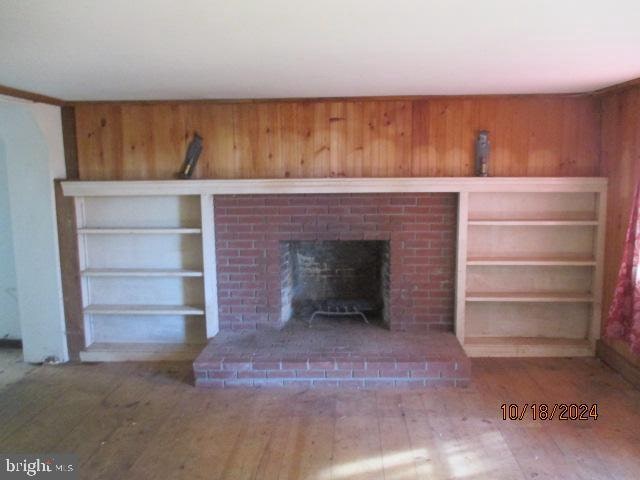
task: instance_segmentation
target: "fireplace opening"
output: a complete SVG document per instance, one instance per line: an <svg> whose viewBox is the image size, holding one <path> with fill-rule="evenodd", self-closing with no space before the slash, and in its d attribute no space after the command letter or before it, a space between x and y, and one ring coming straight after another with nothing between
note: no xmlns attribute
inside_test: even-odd
<svg viewBox="0 0 640 480"><path fill-rule="evenodd" d="M287 241L281 243L281 288L282 304L281 317L282 323L295 319L317 322L327 318L337 319L351 317L357 320L374 324L389 325L389 241Z"/></svg>

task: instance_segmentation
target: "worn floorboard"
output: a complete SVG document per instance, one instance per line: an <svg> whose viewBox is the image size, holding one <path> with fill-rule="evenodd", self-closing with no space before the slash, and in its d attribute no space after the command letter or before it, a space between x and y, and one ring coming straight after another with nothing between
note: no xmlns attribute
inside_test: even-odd
<svg viewBox="0 0 640 480"><path fill-rule="evenodd" d="M640 392L596 359L473 359L473 382L469 388L441 387L418 391L370 390L358 391L323 389L232 389L205 391L195 390L188 363L162 363L92 364L28 367L15 361L15 353L2 350L0 356L5 382L0 385L0 452L76 452L79 456L82 479L292 479L340 480L371 479L397 480L430 479L635 479L640 468ZM533 420L529 409L522 420L502 420L501 403L524 405L534 403L598 403L598 420Z"/></svg>

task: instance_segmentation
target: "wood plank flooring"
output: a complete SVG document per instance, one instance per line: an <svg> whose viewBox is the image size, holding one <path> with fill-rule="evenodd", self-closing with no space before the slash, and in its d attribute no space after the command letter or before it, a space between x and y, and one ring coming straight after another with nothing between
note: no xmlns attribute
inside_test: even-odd
<svg viewBox="0 0 640 480"><path fill-rule="evenodd" d="M82 479L308 479L329 480L382 479L388 480L423 479L636 479L640 468L640 392L596 359L473 359L473 384L468 388L436 388L418 391L404 390L353 391L282 389L238 389L199 391L193 388L189 363L83 364L26 368L8 360L8 352L0 350L0 452L77 452L80 457L80 474ZM594 421L533 421L529 412L522 421L502 421L501 403L534 403L598 403L600 417ZM22 379L8 384L2 382L12 367L24 369Z"/></svg>

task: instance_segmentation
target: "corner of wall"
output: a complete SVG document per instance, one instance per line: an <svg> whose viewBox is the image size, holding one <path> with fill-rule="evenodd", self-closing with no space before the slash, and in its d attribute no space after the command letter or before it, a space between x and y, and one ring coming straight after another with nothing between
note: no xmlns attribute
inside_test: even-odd
<svg viewBox="0 0 640 480"><path fill-rule="evenodd" d="M32 103L3 101L0 107L0 131L6 147L8 188L11 207L11 217L19 310L25 362L36 363L49 360L68 361L63 310L53 178L65 176L61 124L59 107Z"/></svg>

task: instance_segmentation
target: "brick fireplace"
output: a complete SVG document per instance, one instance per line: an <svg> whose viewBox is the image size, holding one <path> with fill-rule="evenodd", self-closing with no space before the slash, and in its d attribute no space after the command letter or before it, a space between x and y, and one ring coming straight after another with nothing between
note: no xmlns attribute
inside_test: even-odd
<svg viewBox="0 0 640 480"><path fill-rule="evenodd" d="M124 277L112 288L90 289L85 281L81 292L89 303L82 316L86 327L82 360L154 358L192 354L195 342L208 341L193 365L197 385L214 387L232 385L324 385L338 378L360 388L378 382L390 385L464 384L469 379L467 351L476 356L523 355L590 355L598 335L601 259L607 179L597 178L495 178L359 178L93 182L62 182L65 195L76 197L78 228L81 265L86 276ZM296 303L326 299L353 290L356 299L366 296L353 285L366 282L369 291L385 290L372 303L380 305L387 328L333 315L318 323L296 317ZM328 254L339 261L330 266L325 253L307 254L307 246L343 244L351 242L382 243L372 255L373 270L348 262L350 253ZM144 289L153 295L151 303L127 305L131 275L180 277L177 292ZM352 277L354 284L317 286L312 295L298 295L290 261L302 251L305 265L321 274L319 284L339 276ZM546 279L548 266L584 269L583 274L562 286L573 295L563 303L535 287ZM532 313L531 301L565 313L572 307L571 321L581 328L548 329L548 316ZM158 332L171 349L141 351L133 339L156 340ZM550 224L558 230L550 238L535 225ZM119 327L106 317L125 315L130 318ZM456 335L452 334L454 291L456 300ZM170 322L147 321L153 316L168 316L171 312ZM520 280L523 268L541 270ZM112 290L126 302L113 303ZM454 251L458 268L454 286ZM94 255L93 265L81 264Z"/></svg>
<svg viewBox="0 0 640 480"><path fill-rule="evenodd" d="M388 303L384 306L386 322L391 330L425 332L452 331L453 323L456 209L456 195L448 193L393 193L385 194L244 195L221 195L214 198L219 317L221 331L254 330L261 327L281 327L288 318L286 290L283 286L283 273L289 259L291 242L378 241L388 244Z"/></svg>
<svg viewBox="0 0 640 480"><path fill-rule="evenodd" d="M456 386L467 386L470 375L470 363L453 333L457 195L450 193L382 193L378 194L307 194L219 195L214 197L217 277L220 333L211 339L194 363L195 383L201 387L265 386L332 387L342 388ZM337 300L363 302L371 305L372 321L369 326L358 318L329 317L325 320L307 323L314 308L323 302Z"/></svg>

